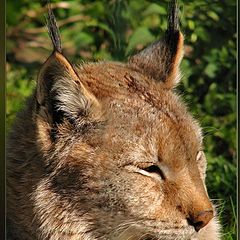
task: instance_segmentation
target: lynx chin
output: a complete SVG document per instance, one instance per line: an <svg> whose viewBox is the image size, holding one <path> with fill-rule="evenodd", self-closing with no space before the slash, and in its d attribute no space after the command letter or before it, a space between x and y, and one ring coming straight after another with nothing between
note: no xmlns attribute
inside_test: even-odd
<svg viewBox="0 0 240 240"><path fill-rule="evenodd" d="M19 114L8 139L7 155L7 227L9 240L164 240L220 240L220 229L216 216L216 211L209 198L205 183L206 161L202 145L201 129L198 123L191 115L174 89L180 80L179 66L184 52L184 37L180 30L178 20L178 9L176 1L172 1L169 7L168 27L162 39L152 44L128 59L125 63L110 62L85 63L80 66L72 65L63 54L58 28L51 8L48 13L48 29L53 45L53 52L45 62L39 72L35 91L28 100L24 109Z"/></svg>

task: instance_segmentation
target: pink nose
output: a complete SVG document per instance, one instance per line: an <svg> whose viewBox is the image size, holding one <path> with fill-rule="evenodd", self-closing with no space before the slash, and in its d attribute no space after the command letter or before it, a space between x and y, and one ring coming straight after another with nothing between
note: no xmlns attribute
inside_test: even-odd
<svg viewBox="0 0 240 240"><path fill-rule="evenodd" d="M208 224L209 222L213 217L213 211L211 210L207 210L199 212L194 216L190 216L189 220L188 218L189 224L193 226L197 232L202 228Z"/></svg>

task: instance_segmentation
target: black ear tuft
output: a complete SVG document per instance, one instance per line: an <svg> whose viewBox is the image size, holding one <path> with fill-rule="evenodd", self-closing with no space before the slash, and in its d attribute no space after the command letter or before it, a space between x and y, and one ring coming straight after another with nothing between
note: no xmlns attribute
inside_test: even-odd
<svg viewBox="0 0 240 240"><path fill-rule="evenodd" d="M179 39L180 32L179 27L179 11L178 6L176 2L176 0L172 0L169 5L168 16L168 27L165 33L164 40L166 41L166 45L169 46L170 53L174 55L175 53L176 55L177 47Z"/></svg>
<svg viewBox="0 0 240 240"><path fill-rule="evenodd" d="M62 53L61 39L60 36L59 29L57 25L55 17L53 11L52 11L50 3L49 2L47 3L48 9L47 22L47 26L49 34L50 37L54 48L54 51L58 51L58 52Z"/></svg>
<svg viewBox="0 0 240 240"><path fill-rule="evenodd" d="M176 33L174 32L179 31L179 20L178 7L176 1L177 0L173 0L173 2L172 0L169 6L168 17L168 28L167 33L168 31L171 35L171 33Z"/></svg>

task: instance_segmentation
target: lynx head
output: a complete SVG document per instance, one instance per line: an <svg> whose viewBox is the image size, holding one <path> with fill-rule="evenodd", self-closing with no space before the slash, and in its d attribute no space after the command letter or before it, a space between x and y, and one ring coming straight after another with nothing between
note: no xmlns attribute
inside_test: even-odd
<svg viewBox="0 0 240 240"><path fill-rule="evenodd" d="M203 150L201 130L173 89L180 80L179 65L183 56L183 46L184 38L179 29L177 7L175 1L170 4L168 28L164 37L130 58L127 63L105 62L83 64L77 67L70 64L62 53L60 40L53 14L49 11L49 30L55 50L44 64L38 77L33 116L37 134L36 143L42 155L42 163L46 171L32 196L36 204L34 208L35 218L39 225L39 230L46 239L56 239L60 236L76 236L70 239L218 239L217 226L214 218L215 212L208 196L205 184L206 161Z"/></svg>

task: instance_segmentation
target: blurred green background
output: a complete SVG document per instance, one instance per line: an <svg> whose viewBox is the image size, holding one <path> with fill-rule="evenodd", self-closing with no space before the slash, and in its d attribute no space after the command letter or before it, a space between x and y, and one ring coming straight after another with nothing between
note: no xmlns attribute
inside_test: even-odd
<svg viewBox="0 0 240 240"><path fill-rule="evenodd" d="M237 239L236 234L236 0L219 1L209 0L203 0L193 1L179 1L181 16L182 30L185 36L185 57L181 65L183 75L182 82L177 89L185 100L194 116L200 121L203 129L205 148L208 161L207 184L210 197L217 206L220 220L223 227L223 240ZM167 25L166 20L168 1L120 0L91 0L59 1L51 1L61 32L64 53L70 60L81 63L83 61L112 60L125 61L130 54L141 49L148 44L162 36ZM7 133L10 129L16 113L23 105L25 98L30 95L35 85L36 76L41 65L51 52L51 45L45 25L45 14L44 1L17 0L8 0L6 12L7 20Z"/></svg>

